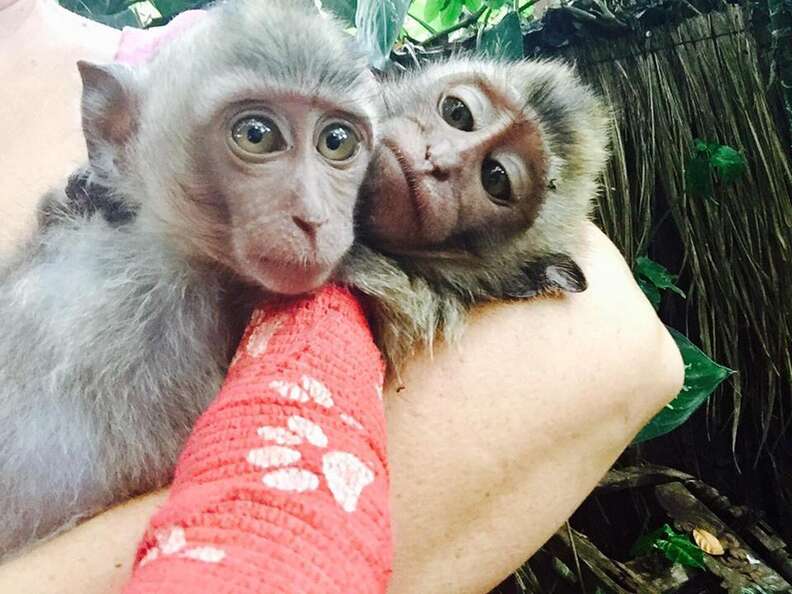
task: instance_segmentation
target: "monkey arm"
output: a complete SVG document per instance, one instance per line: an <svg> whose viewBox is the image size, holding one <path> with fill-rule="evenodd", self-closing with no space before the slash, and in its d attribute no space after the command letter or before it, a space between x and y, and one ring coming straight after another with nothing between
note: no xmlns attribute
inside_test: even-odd
<svg viewBox="0 0 792 594"><path fill-rule="evenodd" d="M458 350L438 349L433 360L425 355L416 357L405 370L403 391L393 384L386 389L395 555L391 594L484 594L529 556L571 514L645 422L680 390L684 370L677 349L637 286L617 249L591 224L587 253L578 260L590 283L588 291L558 299L542 299L518 304L489 306L478 309ZM157 493L115 508L0 568L0 591L99 594L119 593L129 571L134 546L163 497Z"/></svg>

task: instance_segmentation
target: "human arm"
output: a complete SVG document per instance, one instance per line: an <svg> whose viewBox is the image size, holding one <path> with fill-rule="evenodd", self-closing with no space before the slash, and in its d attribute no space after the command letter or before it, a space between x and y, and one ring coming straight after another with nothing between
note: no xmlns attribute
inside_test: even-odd
<svg viewBox="0 0 792 594"><path fill-rule="evenodd" d="M0 258L30 234L35 224L35 206L44 192L59 184L86 159L85 142L80 123L81 82L76 66L77 59L106 63L113 59L120 35L119 31L81 17L61 7L53 0L0 0L0 32L0 76L4 83L0 88L0 173L3 182L0 186Z"/></svg>
<svg viewBox="0 0 792 594"><path fill-rule="evenodd" d="M591 227L590 248L580 259L591 288L583 294L516 304L487 306L478 309L460 346L417 357L404 371L404 391L391 384L387 392L396 546L395 571L391 592L485 592L538 547L574 509L642 425L679 390L683 370L677 349L635 284L621 256L605 238ZM53 63L46 52L37 57L42 73L29 79L59 90L58 100L76 115L73 119L55 117L47 92L29 92L0 135L3 146L16 147L23 140L36 142L15 160L3 159L0 170L7 182L0 197L3 222L0 237L7 239L16 223L30 219L39 190L19 173L20 167L50 175L53 181L83 157L82 139L76 118L79 83L75 71L60 66L64 56L106 61L115 49L116 38L110 35L88 49L81 26L65 26L51 37ZM120 590L144 525L161 500L161 496L148 496L106 513L0 569L0 591L107 593ZM42 114L54 115L42 134L29 129L29 122L39 122ZM49 153L37 149L54 147L52 138L73 140ZM0 95L27 91L12 83Z"/></svg>
<svg viewBox="0 0 792 594"><path fill-rule="evenodd" d="M616 248L593 224L588 229L589 248L578 259L589 281L588 291L559 298L481 307L477 310L459 349L442 348L431 362L426 356L412 361L403 377L406 389L396 393L392 385L386 398L396 554L390 594L425 593L485 594L539 548L575 510L641 428L679 391L683 380L683 366L678 349L634 281L631 272Z"/></svg>
<svg viewBox="0 0 792 594"><path fill-rule="evenodd" d="M561 298L481 307L476 312L459 347L439 347L432 360L426 354L409 363L403 376L404 390L391 382L386 391L395 550L392 594L485 593L536 550L576 508L640 428L679 391L683 372L678 350L635 283L617 249L591 225L588 250L579 259L591 285L586 292ZM129 559L148 519L162 500L160 496L149 496L106 513L0 568L0 589L30 584L23 592L95 594L118 592L130 565L115 566L127 554Z"/></svg>

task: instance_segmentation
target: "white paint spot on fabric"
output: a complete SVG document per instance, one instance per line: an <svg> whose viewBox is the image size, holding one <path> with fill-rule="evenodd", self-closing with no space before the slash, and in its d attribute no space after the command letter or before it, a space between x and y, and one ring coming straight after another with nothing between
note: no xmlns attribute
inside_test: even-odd
<svg viewBox="0 0 792 594"><path fill-rule="evenodd" d="M350 513L355 511L361 494L364 488L374 481L374 472L352 453L337 451L325 454L322 461L324 475L331 493L338 504L346 511Z"/></svg>
<svg viewBox="0 0 792 594"><path fill-rule="evenodd" d="M284 446L308 445L323 449L328 447L329 440L327 435L317 423L298 415L291 415L287 421L287 427L262 426L257 431L258 435L279 445L257 448L249 451L246 458L250 463L263 468L278 468L263 475L261 480L268 487L282 491L302 493L319 489L321 477L314 472L293 465L302 460L302 454L298 449ZM359 499L364 489L374 481L375 474L368 466L352 453L341 451L331 451L322 456L322 474L332 495L341 508L350 513L356 511ZM360 422L349 414L340 413L339 418L346 424L358 430L365 430Z"/></svg>
<svg viewBox="0 0 792 594"><path fill-rule="evenodd" d="M306 440L311 444L317 447L326 448L328 444L328 439L321 427L306 418L295 415L288 418L288 427L294 434L298 435Z"/></svg>
<svg viewBox="0 0 792 594"><path fill-rule="evenodd" d="M309 402L311 398L309 394L299 386L290 382L279 380L274 380L269 385L270 388L274 390L283 397L295 401L305 403Z"/></svg>
<svg viewBox="0 0 792 594"><path fill-rule="evenodd" d="M292 467L275 471L265 474L262 478L263 483L267 486L278 490L285 491L302 493L303 492L316 490L319 485L319 477L311 471Z"/></svg>
<svg viewBox="0 0 792 594"><path fill-rule="evenodd" d="M184 528L178 526L169 529L158 531L155 536L158 545L151 548L140 561L139 568L163 556L173 556L192 559L207 563L218 563L226 557L226 552L221 549L210 546L188 547Z"/></svg>
<svg viewBox="0 0 792 594"><path fill-rule="evenodd" d="M268 320L264 320L262 312L259 311L252 321L255 327L248 339L246 350L251 357L257 358L265 354L271 338L283 324L284 320L283 316L276 316Z"/></svg>
<svg viewBox="0 0 792 594"><path fill-rule="evenodd" d="M283 427L262 426L257 430L257 434L264 439L280 445L299 445L303 443L302 438Z"/></svg>
<svg viewBox="0 0 792 594"><path fill-rule="evenodd" d="M180 527L174 527L168 532L161 532L157 533L156 537L159 547L164 555L170 555L178 552L186 546L186 539L184 529Z"/></svg>
<svg viewBox="0 0 792 594"><path fill-rule="evenodd" d="M361 423L357 421L354 417L345 413L341 413L340 418L345 424L357 430L364 431L364 428Z"/></svg>
<svg viewBox="0 0 792 594"><path fill-rule="evenodd" d="M320 381L308 376L302 376L302 387L310 396L313 401L324 408L331 408L335 405L330 390Z"/></svg>
<svg viewBox="0 0 792 594"><path fill-rule="evenodd" d="M312 401L324 408L333 408L334 402L330 390L323 384L317 380L307 376L302 376L300 385L284 380L275 380L269 383L269 387L285 398L302 403L306 403Z"/></svg>
<svg viewBox="0 0 792 594"><path fill-rule="evenodd" d="M158 558L160 553L159 549L155 546L150 549L141 560L139 563L139 567L142 567Z"/></svg>
<svg viewBox="0 0 792 594"><path fill-rule="evenodd" d="M249 452L247 456L247 461L252 464L259 467L264 468L287 466L301 460L301 453L297 450L291 448L280 446L266 446L268 447L254 449Z"/></svg>
<svg viewBox="0 0 792 594"><path fill-rule="evenodd" d="M226 557L226 553L224 550L213 547L205 546L207 547L198 547L185 550L180 556L192 559L206 563L218 563Z"/></svg>

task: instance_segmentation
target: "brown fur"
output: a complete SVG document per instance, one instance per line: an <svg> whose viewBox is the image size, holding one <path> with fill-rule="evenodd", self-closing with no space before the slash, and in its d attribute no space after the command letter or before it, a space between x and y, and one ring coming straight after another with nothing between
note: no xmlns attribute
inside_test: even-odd
<svg viewBox="0 0 792 594"><path fill-rule="evenodd" d="M524 298L547 292L585 290L585 275L568 255L580 251L582 225L587 221L607 154L609 134L608 114L603 104L567 65L558 62L534 61L507 63L462 58L438 64L384 85L387 114L381 126L382 140L369 169L359 216L360 243L349 253L340 277L370 298L370 307L378 341L391 368L396 371L416 349L430 349L438 338L454 341L462 334L468 309L477 302L495 299ZM516 173L524 179L522 191L510 205L494 204L482 187L480 174L483 159L504 154L516 164ZM439 114L440 101L447 93L467 95L476 108L478 124L471 133L453 128Z"/></svg>

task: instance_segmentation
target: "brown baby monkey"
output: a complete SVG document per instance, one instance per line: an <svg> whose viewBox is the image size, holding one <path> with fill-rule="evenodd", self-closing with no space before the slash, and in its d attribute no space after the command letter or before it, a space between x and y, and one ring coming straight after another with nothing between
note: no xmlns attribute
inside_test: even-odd
<svg viewBox="0 0 792 594"><path fill-rule="evenodd" d="M396 370L417 347L431 347L437 336L454 340L460 335L468 309L478 301L521 298L560 291L577 292L587 288L584 274L569 254L579 251L583 227L589 217L607 155L609 120L605 106L567 64L551 61L502 62L459 58L436 64L382 85L387 113L379 129L380 137L363 189L359 217L359 237L342 270L342 278L369 296L377 339L392 369Z"/></svg>
<svg viewBox="0 0 792 594"><path fill-rule="evenodd" d="M380 126L381 141L369 167L358 215L359 239L334 277L355 287L369 297L375 334L393 371L418 347L431 347L437 338L455 339L460 335L468 309L478 301L532 297L547 292L584 290L587 281L569 254L577 251L606 156L608 112L568 66L554 62L502 63L470 59L454 59L382 85L387 114ZM228 334L201 330L217 318L221 301L226 312L247 313L246 308L219 296L186 309L192 284L176 283L173 289L151 293L144 274L130 277L117 269L106 277L120 286L118 303L99 303L108 311L97 319L130 319L131 323L110 328L119 335L137 336L133 324L157 324L168 311L180 313L179 331L163 354L160 342L123 339L111 354L125 361L124 344L158 353L156 365L118 380L124 402L135 391L153 384L166 390L176 378L207 375L214 381L194 381L191 388L205 391L196 400L154 398L145 414L162 417L152 424L162 437L131 430L139 455L124 472L138 471L134 486L153 484L136 460L151 460L160 471L153 477L161 482L174 458L163 454L161 444L180 444L198 412L211 398L231 352L223 341ZM127 203L79 173L71 180L65 200L47 203L45 238L59 227L78 229L97 224L118 234L105 244L86 240L84 251L118 253L112 243L147 228L143 204ZM174 261L166 275L156 266L150 278L163 277L156 285L193 274L183 261ZM303 177L320 161L310 159L273 172L286 180ZM210 227L194 218L189 229L176 226L175 237L202 236ZM107 484L107 501L129 494L129 481ZM366 118L346 115L346 129L362 140L368 133L357 129ZM196 276L222 295L228 296L228 286L206 274ZM64 365L85 365L98 355L80 350ZM328 187L344 197L357 179L351 178ZM200 202L225 208L225 201L199 192ZM263 229L261 220L247 212L249 233ZM125 407L110 401L105 414L110 421ZM92 328L96 304L86 303L85 321ZM160 243L147 252L152 259L163 257ZM72 423L81 429L87 419L77 414ZM244 267L244 260L233 271L246 278ZM284 270L284 279L291 275L301 276L298 270ZM246 213L241 211L236 220L244 226ZM95 337L94 348L108 338ZM121 450L114 461L122 467ZM206 359L215 362L206 373ZM191 348L181 343L190 336ZM201 171L212 171L202 162Z"/></svg>

